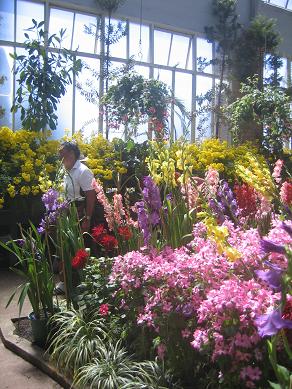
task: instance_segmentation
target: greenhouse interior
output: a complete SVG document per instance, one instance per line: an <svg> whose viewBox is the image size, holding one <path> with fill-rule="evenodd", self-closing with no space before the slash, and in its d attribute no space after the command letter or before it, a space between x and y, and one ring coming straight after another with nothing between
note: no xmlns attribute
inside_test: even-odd
<svg viewBox="0 0 292 389"><path fill-rule="evenodd" d="M0 337L1 388L28 389L86 388L107 389L232 389L237 388L292 389L292 0L0 0Z"/></svg>

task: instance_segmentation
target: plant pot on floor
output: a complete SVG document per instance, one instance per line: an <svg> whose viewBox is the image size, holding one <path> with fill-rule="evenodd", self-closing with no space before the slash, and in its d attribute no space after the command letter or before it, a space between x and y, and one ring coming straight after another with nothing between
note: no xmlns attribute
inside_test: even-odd
<svg viewBox="0 0 292 389"><path fill-rule="evenodd" d="M49 319L45 317L37 318L35 316L34 312L31 312L28 316L29 319L31 324L33 341L36 344L41 347L45 347L47 341L49 330L48 325L48 321Z"/></svg>

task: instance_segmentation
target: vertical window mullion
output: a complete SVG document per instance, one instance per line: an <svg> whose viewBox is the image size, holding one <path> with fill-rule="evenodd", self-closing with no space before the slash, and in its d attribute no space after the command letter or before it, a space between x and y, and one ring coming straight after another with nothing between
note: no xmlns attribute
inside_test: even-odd
<svg viewBox="0 0 292 389"><path fill-rule="evenodd" d="M72 52L73 48L73 42L74 38L75 24L76 14L74 11L73 18L73 22L72 31L71 38L70 49Z"/></svg>
<svg viewBox="0 0 292 389"><path fill-rule="evenodd" d="M154 38L154 26L152 23L149 27L149 56L150 72L149 77L152 78L154 77L154 43L155 45Z"/></svg>
<svg viewBox="0 0 292 389"><path fill-rule="evenodd" d="M100 52L101 56L100 57L100 69L99 90L99 133L103 134L103 108L101 107L100 100L102 97L104 93L104 76L103 78L104 64L105 44L104 40L105 36L105 18L103 14L101 17L100 29L101 27Z"/></svg>
<svg viewBox="0 0 292 389"><path fill-rule="evenodd" d="M129 21L127 18L126 23L127 32L126 39L126 57L128 61L130 57L130 30Z"/></svg>
<svg viewBox="0 0 292 389"><path fill-rule="evenodd" d="M173 139L175 127L174 124L174 105L175 87L175 69L173 69L172 72L172 91L171 108L171 124L170 135L172 139Z"/></svg>
<svg viewBox="0 0 292 389"><path fill-rule="evenodd" d="M196 137L196 118L195 114L196 108L196 87L197 67L197 41L196 36L193 36L192 41L193 39L192 50L192 68L193 72L192 77L192 111L191 132L191 141L195 143Z"/></svg>
<svg viewBox="0 0 292 389"><path fill-rule="evenodd" d="M16 53L16 32L17 28L16 24L17 18L17 0L14 0L14 45L13 50L14 56ZM12 79L13 83L12 90L12 96L13 100L11 101L14 101L16 93L16 76L14 71L15 69L15 59L13 62L13 75ZM15 132L15 112L13 112L12 115L12 128Z"/></svg>
<svg viewBox="0 0 292 389"><path fill-rule="evenodd" d="M173 38L173 33L171 33L171 37L168 56L167 62L167 66L169 66L170 59L172 46Z"/></svg>

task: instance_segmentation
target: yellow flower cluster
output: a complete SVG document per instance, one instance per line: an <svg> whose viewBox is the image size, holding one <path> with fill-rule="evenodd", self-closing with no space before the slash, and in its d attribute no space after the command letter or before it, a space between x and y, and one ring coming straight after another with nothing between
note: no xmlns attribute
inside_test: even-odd
<svg viewBox="0 0 292 389"><path fill-rule="evenodd" d="M40 179L42 173L49 175L55 172L57 153L59 142L54 140L49 140L50 133L39 133L23 130L13 131L7 127L0 127L0 154L2 158L0 161L0 196L3 201L0 201L0 208L4 207L3 206L6 193L10 198L14 198L18 194L22 196L36 195L44 191L43 190Z"/></svg>
<svg viewBox="0 0 292 389"><path fill-rule="evenodd" d="M265 161L260 160L250 153L246 153L246 158L248 162L248 166L238 163L236 165L236 172L239 177L245 182L252 187L259 193L269 200L272 200L276 194L276 188L269 169Z"/></svg>
<svg viewBox="0 0 292 389"><path fill-rule="evenodd" d="M236 249L228 244L227 239L229 235L228 227L224 226L218 226L214 220L214 219L210 218L206 218L204 222L207 228L207 234L208 238L215 242L217 247L217 249L219 254L225 254L229 260L233 262L240 258L241 257L241 253Z"/></svg>
<svg viewBox="0 0 292 389"><path fill-rule="evenodd" d="M177 173L181 174L180 181L186 180L191 175L199 175L203 176L204 172L210 167L214 168L226 178L235 179L237 172L236 166L240 165L246 168L250 165L250 154L261 163L265 165L264 157L260 156L255 147L248 143L237 146L231 146L225 141L221 141L217 139L208 139L200 143L188 143L181 141L177 141L169 145L165 143L159 145L152 143L152 151L149 158L147 159L148 167L152 176L157 184L163 183L175 186Z"/></svg>

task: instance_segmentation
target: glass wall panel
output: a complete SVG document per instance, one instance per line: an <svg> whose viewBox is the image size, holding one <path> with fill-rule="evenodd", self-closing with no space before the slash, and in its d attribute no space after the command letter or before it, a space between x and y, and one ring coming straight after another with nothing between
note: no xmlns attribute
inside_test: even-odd
<svg viewBox="0 0 292 389"><path fill-rule="evenodd" d="M286 0L270 0L270 4L275 5L282 7L284 7L285 9L286 4Z"/></svg>
<svg viewBox="0 0 292 389"><path fill-rule="evenodd" d="M33 26L32 18L38 23L44 20L44 5L42 4L21 0L17 0L17 11L16 28L16 42L24 42L26 39L23 33L27 32L31 38L37 38L37 34L30 31L25 31L29 28Z"/></svg>
<svg viewBox="0 0 292 389"><path fill-rule="evenodd" d="M127 56L127 38L126 36L122 36L117 41L117 42L110 45L110 54L112 57L123 58L125 59ZM119 25L123 30L126 26L126 23L122 22L121 21L112 19L111 22L112 27L114 32L118 31ZM108 23L108 19L106 17L105 21L106 35L108 30L107 23Z"/></svg>
<svg viewBox="0 0 292 389"><path fill-rule="evenodd" d="M13 41L14 41L14 18L15 14L14 7L14 1L0 0L0 40Z"/></svg>
<svg viewBox="0 0 292 389"><path fill-rule="evenodd" d="M207 65L212 59L212 43L210 43L205 39L201 38L197 38L197 69L199 72L212 73L212 66L211 64Z"/></svg>
<svg viewBox="0 0 292 389"><path fill-rule="evenodd" d="M12 128L12 115L10 111L12 105L13 91L13 72L12 74L13 61L9 54L13 49L9 47L0 47L0 67L1 71L0 78L1 76L0 91L0 107L3 115L4 116L0 115L0 126L7 126ZM3 113L2 108L4 111Z"/></svg>
<svg viewBox="0 0 292 389"><path fill-rule="evenodd" d="M208 109L208 101L205 99L201 100L197 100L196 104L196 108L197 112L200 108L203 111L207 108L206 112L202 112L196 117L196 139L202 139L211 137L213 132L212 129L212 125L211 114ZM197 98L199 97L203 98L206 94L208 92L212 90L212 78L208 77L200 76L196 76L196 94Z"/></svg>
<svg viewBox="0 0 292 389"><path fill-rule="evenodd" d="M56 113L58 117L58 122L56 130L52 131L52 138L54 139L58 139L62 137L66 134L71 135L72 133L72 105L73 91L73 87L74 86L71 85L67 86L67 90L65 96L62 97L57 105L57 109Z"/></svg>
<svg viewBox="0 0 292 389"><path fill-rule="evenodd" d="M136 65L135 64L134 69L137 73L141 75L147 79L149 79L149 71L150 71L149 67L146 66Z"/></svg>
<svg viewBox="0 0 292 389"><path fill-rule="evenodd" d="M179 35L173 34L171 49L171 52L169 62L169 66L176 66L180 68L186 68L188 64L187 63L188 55L190 44L190 38L182 35Z"/></svg>
<svg viewBox="0 0 292 389"><path fill-rule="evenodd" d="M186 110L189 112L191 111L192 101L192 75L184 73L176 72L175 75L175 97L179 99L184 105ZM180 110L175 106L175 114L174 119L175 131L176 139L182 136L182 135L186 135L189 140L190 138L190 122L186 121L182 121L181 114Z"/></svg>
<svg viewBox="0 0 292 389"><path fill-rule="evenodd" d="M95 48L96 38L97 29L99 29L99 24L98 26L97 18L92 16L81 14L75 14L74 34L72 48L81 52L94 53ZM90 34L85 32L85 26L87 26L95 35ZM98 46L95 52L99 53L100 47L100 43L98 39L97 42Z"/></svg>
<svg viewBox="0 0 292 389"><path fill-rule="evenodd" d="M86 59L82 58L83 62L87 65L87 68L83 68L77 79L77 84L80 85L88 91L95 92L95 99L91 99L91 103L86 97L82 91L78 88L75 89L76 94L75 107L75 132L80 131L84 133L85 137L90 136L92 132L97 133L98 131L99 111L98 100L99 86L98 81L92 82L92 72L88 68L99 70L100 61L96 59L88 58Z"/></svg>
<svg viewBox="0 0 292 389"><path fill-rule="evenodd" d="M71 48L72 38L74 13L73 12L56 9L52 8L50 12L49 35L55 34L58 36L61 29L65 30L65 31L62 42L62 47L69 49ZM75 49L75 47L72 48Z"/></svg>
<svg viewBox="0 0 292 389"><path fill-rule="evenodd" d="M154 63L157 64L164 65L168 65L168 61L170 52L171 34L171 33L158 30L154 30Z"/></svg>
<svg viewBox="0 0 292 389"><path fill-rule="evenodd" d="M134 59L138 61L149 62L149 27L144 25L141 26L141 48L140 45L140 24L130 23L129 28L130 53L130 57L134 56Z"/></svg>

